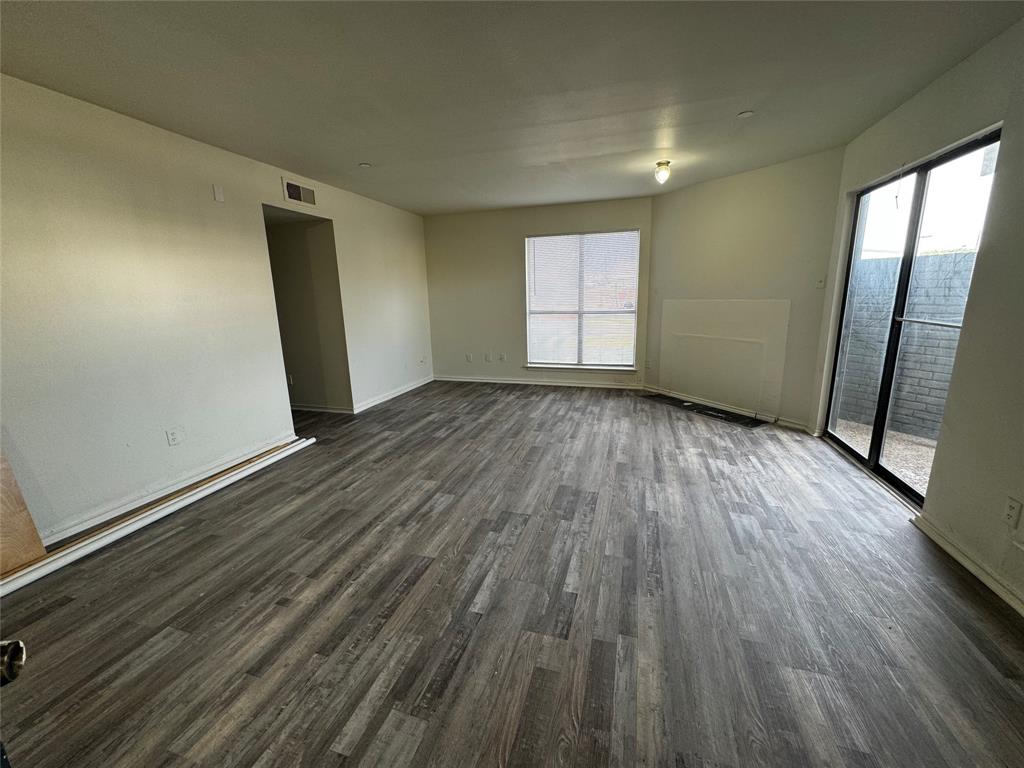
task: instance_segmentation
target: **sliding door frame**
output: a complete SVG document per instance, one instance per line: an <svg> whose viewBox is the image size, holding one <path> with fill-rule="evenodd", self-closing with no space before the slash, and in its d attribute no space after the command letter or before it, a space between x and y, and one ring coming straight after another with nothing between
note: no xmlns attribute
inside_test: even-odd
<svg viewBox="0 0 1024 768"><path fill-rule="evenodd" d="M883 440L887 425L904 318L922 219L930 170L950 161L999 141L1001 137L1001 128L996 128L925 161L891 175L859 191L855 196L838 327L835 332L831 379L824 435L826 439L918 507L923 506L924 496L880 463ZM834 401L843 330L847 308L847 300L856 248L862 198L897 179L917 176L891 316L868 454L863 456L829 429Z"/></svg>

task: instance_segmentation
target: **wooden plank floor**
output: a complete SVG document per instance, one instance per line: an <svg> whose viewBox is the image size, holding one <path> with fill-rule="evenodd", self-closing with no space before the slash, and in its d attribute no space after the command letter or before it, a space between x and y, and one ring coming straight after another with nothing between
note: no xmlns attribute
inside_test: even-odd
<svg viewBox="0 0 1024 768"><path fill-rule="evenodd" d="M621 391L437 382L357 416L299 414L299 433L317 435L319 443L11 596L2 603L3 635L28 642L30 666L2 695L2 733L15 768L126 766L708 766L1024 766L1024 621L912 527L906 510L820 440L771 426L749 430L695 415L655 399Z"/></svg>

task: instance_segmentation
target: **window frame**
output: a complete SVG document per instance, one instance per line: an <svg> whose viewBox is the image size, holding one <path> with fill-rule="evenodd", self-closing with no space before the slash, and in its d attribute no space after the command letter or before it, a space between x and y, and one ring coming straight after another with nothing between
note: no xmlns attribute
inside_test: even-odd
<svg viewBox="0 0 1024 768"><path fill-rule="evenodd" d="M926 497L881 463L881 448L889 412L900 343L899 325L906 306L926 196L928 175L933 169L979 149L1002 141L1002 125L969 138L922 161L898 170L859 190L853 195L851 221L845 258L844 277L837 324L831 337L834 347L829 371L830 383L823 430L824 439L893 490L914 507L922 509ZM867 456L863 456L830 429L832 410L835 405L837 371L839 364L842 330L847 310L847 301L852 273L861 202L863 197L899 178L912 175L919 177L915 189L901 263L882 372L870 448Z"/></svg>
<svg viewBox="0 0 1024 768"><path fill-rule="evenodd" d="M524 313L526 345L526 368L607 371L635 373L637 369L638 342L640 317L640 286L642 251L642 231L636 227L618 229L586 231L552 232L525 235L523 241L524 253ZM529 261L529 240L534 239L556 237L621 234L622 233L637 233L637 254L636 267L637 287L633 310L605 310L583 311L583 278L584 272L583 259L580 257L577 279L578 301L576 311L552 310L530 310ZM634 315L634 331L632 343L632 361L628 364L590 364L582 362L583 334L583 319L585 315L628 315ZM530 315L577 315L577 363L532 362L530 346Z"/></svg>

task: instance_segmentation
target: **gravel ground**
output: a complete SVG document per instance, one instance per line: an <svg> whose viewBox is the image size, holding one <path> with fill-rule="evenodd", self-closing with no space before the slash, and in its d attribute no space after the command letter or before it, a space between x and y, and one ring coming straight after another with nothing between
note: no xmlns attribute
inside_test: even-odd
<svg viewBox="0 0 1024 768"><path fill-rule="evenodd" d="M881 463L923 495L926 493L936 444L934 440L889 430L886 437L882 453ZM839 420L834 433L852 447L866 454L871 434L871 425Z"/></svg>

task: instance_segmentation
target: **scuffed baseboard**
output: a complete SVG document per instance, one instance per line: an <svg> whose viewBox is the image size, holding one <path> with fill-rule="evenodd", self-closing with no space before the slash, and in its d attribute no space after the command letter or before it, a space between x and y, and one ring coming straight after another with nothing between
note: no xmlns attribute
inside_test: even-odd
<svg viewBox="0 0 1024 768"><path fill-rule="evenodd" d="M768 414L760 413L729 404L698 397L651 385L644 385L646 390L678 399L696 403L759 419L763 421L794 429L810 432L805 423Z"/></svg>
<svg viewBox="0 0 1024 768"><path fill-rule="evenodd" d="M697 403L760 419L766 422L810 433L806 423L755 412L728 404L696 397L666 389L640 383L620 383L599 381L539 379L533 378L455 376L451 375L435 375L434 380L441 381L554 386L567 386L632 390L637 391L647 391Z"/></svg>
<svg viewBox="0 0 1024 768"><path fill-rule="evenodd" d="M913 524L954 559L981 581L998 596L1008 604L1020 615L1024 617L1024 596L1019 595L997 575L977 561L961 548L943 531L923 515L919 514L910 519Z"/></svg>
<svg viewBox="0 0 1024 768"><path fill-rule="evenodd" d="M771 423L777 422L778 418L772 415L760 414L754 411L736 406L707 399L695 397L690 395L663 388L650 385L646 385L644 388L649 391L668 396L677 399L683 400L732 412L738 414L759 419Z"/></svg>
<svg viewBox="0 0 1024 768"><path fill-rule="evenodd" d="M240 465L237 470L224 473L208 483L202 484L141 512L79 541L60 548L43 558L7 576L0 580L0 596L4 596L88 555L188 505L244 478L314 443L315 437L295 440L257 460Z"/></svg>
<svg viewBox="0 0 1024 768"><path fill-rule="evenodd" d="M82 516L68 524L60 527L47 527L40 530L40 534L45 545L49 546L75 536L124 515L220 472L247 461L278 446L294 441L296 437L292 430L267 442L253 447L242 454L225 457L189 474L172 479L165 485L154 489L150 488L143 493L128 496L107 505L90 510Z"/></svg>

